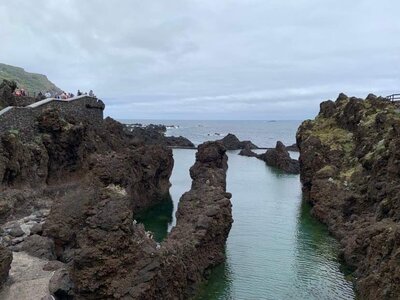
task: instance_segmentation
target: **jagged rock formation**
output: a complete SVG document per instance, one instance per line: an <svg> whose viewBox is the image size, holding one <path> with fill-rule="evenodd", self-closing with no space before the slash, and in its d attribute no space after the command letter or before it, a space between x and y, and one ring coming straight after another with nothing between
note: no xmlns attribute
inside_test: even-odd
<svg viewBox="0 0 400 300"><path fill-rule="evenodd" d="M38 117L33 116L32 127L30 131L10 130L0 136L0 188L2 197L0 197L0 223L15 220L39 211L53 207L48 223L58 217L65 219L56 220L55 224L44 226L44 230L36 229L36 234L29 236L34 224L21 222L25 229L21 231L18 224L2 235L0 242L14 251L26 251L36 256L51 259L57 258L67 261L71 256L62 254L69 245L67 229L76 228L74 223L80 214L75 210L86 204L84 200L85 191L95 188L109 193L124 194L129 201L122 210L138 211L162 200L167 193L170 185L169 180L173 164L172 151L161 145L151 145L135 140L133 136L126 134L123 125L109 118L103 120L96 115L83 114L77 119L73 113L55 108L50 108L36 111ZM68 211L57 214L57 207L63 207L63 202L70 199L70 204L77 200L78 205L65 207ZM103 199L99 191L99 196L95 193L91 200L100 203ZM87 174L92 174L96 181L88 179ZM39 227L42 221L31 220L36 222Z"/></svg>
<svg viewBox="0 0 400 300"><path fill-rule="evenodd" d="M238 154L238 155L250 157L258 157L258 154L252 151L249 147L245 147L245 148L241 150Z"/></svg>
<svg viewBox="0 0 400 300"><path fill-rule="evenodd" d="M259 155L258 158L266 162L267 165L277 168L287 173L294 174L299 174L299 164L298 160L292 159L291 158L285 146L282 142L278 141L276 145L275 149L271 149L267 150L264 154Z"/></svg>
<svg viewBox="0 0 400 300"><path fill-rule="evenodd" d="M286 150L289 151L298 152L299 150L299 149L296 143L289 146L286 146Z"/></svg>
<svg viewBox="0 0 400 300"><path fill-rule="evenodd" d="M232 222L230 194L225 192L226 184L227 157L222 145L214 142L200 145L196 158L196 162L190 171L193 181L191 190L183 195L180 201L177 214L177 224L167 238L160 246L145 232L143 226L133 222L134 212L131 199L123 186L118 185L118 177L108 178L107 183L103 182L103 174L98 174L93 168L87 178L87 188L56 203L44 227L45 234L52 237L55 241L58 255L62 260L69 263L69 267L63 271L63 279L58 287L53 280L52 289L54 294L65 297L74 295L75 299L186 299L193 294L198 283L203 280L207 269L223 261L224 257L224 247Z"/></svg>
<svg viewBox="0 0 400 300"><path fill-rule="evenodd" d="M250 141L240 141L234 134L228 133L230 134L226 135L223 139L219 140L224 146L227 150L236 150L248 148L251 149L255 149L259 148Z"/></svg>
<svg viewBox="0 0 400 300"><path fill-rule="evenodd" d="M282 142L278 141L274 149L268 149L265 153L261 154L257 154L247 147L240 151L239 155L250 157L255 157L259 159L264 161L267 165L281 170L285 172L291 174L299 174L299 161L291 158L288 152L287 147Z"/></svg>
<svg viewBox="0 0 400 300"><path fill-rule="evenodd" d="M166 126L162 125L156 125L152 124L145 126L136 126L142 124L136 124L130 125L125 125L126 130L130 135L134 137L135 140L150 144L154 144L163 145L171 147L186 148L195 148L195 146L190 140L186 138L181 136L177 137L173 136L165 136Z"/></svg>
<svg viewBox="0 0 400 300"><path fill-rule="evenodd" d="M326 224L331 232L340 240L346 263L353 268L360 299L398 299L400 295L400 207L399 203L400 185L400 117L398 105L385 99L370 95L364 100L340 94L336 102L328 101L321 103L319 115L314 119L303 122L297 133L297 143L300 149L301 182L308 201L313 205L312 214Z"/></svg>

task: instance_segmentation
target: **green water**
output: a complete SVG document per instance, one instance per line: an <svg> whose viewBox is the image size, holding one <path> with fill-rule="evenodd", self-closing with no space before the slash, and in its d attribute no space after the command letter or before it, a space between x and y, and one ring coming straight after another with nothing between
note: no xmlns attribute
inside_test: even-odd
<svg viewBox="0 0 400 300"><path fill-rule="evenodd" d="M173 211L174 205L170 194L166 199L159 204L155 205L148 209L135 216L137 222L144 224L146 230L152 232L154 240L161 242L167 235L173 221Z"/></svg>
<svg viewBox="0 0 400 300"><path fill-rule="evenodd" d="M286 175L268 167L260 160L240 156L235 152L229 152L229 168L227 176L227 190L232 193L233 213L234 222L226 245L226 262L214 269L207 284L202 287L197 299L324 299L355 299L352 283L347 281L338 258L338 244L328 233L325 227L309 216L310 207L302 201L301 187L298 175ZM171 210L175 212L178 200L182 193L190 188L189 168L194 162L195 151L176 149L174 153L175 166L171 180L171 191L172 203L163 207L157 207L143 220L147 229L153 231L159 240L165 237L175 221L171 216Z"/></svg>

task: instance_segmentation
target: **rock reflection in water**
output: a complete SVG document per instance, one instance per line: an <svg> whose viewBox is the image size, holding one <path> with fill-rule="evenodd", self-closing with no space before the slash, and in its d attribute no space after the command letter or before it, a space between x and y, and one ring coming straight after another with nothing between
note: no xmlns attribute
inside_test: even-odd
<svg viewBox="0 0 400 300"><path fill-rule="evenodd" d="M172 199L169 193L164 200L148 209L135 216L136 220L144 225L146 230L152 232L154 240L160 243L167 235L171 226L173 219L172 215L174 206Z"/></svg>

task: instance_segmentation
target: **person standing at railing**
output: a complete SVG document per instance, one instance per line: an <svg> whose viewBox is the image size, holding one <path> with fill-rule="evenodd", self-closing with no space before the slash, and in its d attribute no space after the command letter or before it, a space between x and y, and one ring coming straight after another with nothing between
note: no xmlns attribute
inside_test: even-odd
<svg viewBox="0 0 400 300"><path fill-rule="evenodd" d="M89 91L89 96L91 97L95 97L95 96L92 90Z"/></svg>

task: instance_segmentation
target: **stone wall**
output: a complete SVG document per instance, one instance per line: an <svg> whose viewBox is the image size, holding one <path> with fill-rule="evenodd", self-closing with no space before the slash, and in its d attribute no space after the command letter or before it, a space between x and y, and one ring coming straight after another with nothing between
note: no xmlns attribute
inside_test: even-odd
<svg viewBox="0 0 400 300"><path fill-rule="evenodd" d="M79 96L67 100L47 99L40 101L25 107L8 107L0 111L0 135L13 130L18 131L23 137L30 137L34 133L35 127L35 123L39 115L45 110L51 108L59 109L63 117L72 116L79 121L83 121L93 123L101 122L103 118L104 103L99 99L87 96Z"/></svg>

